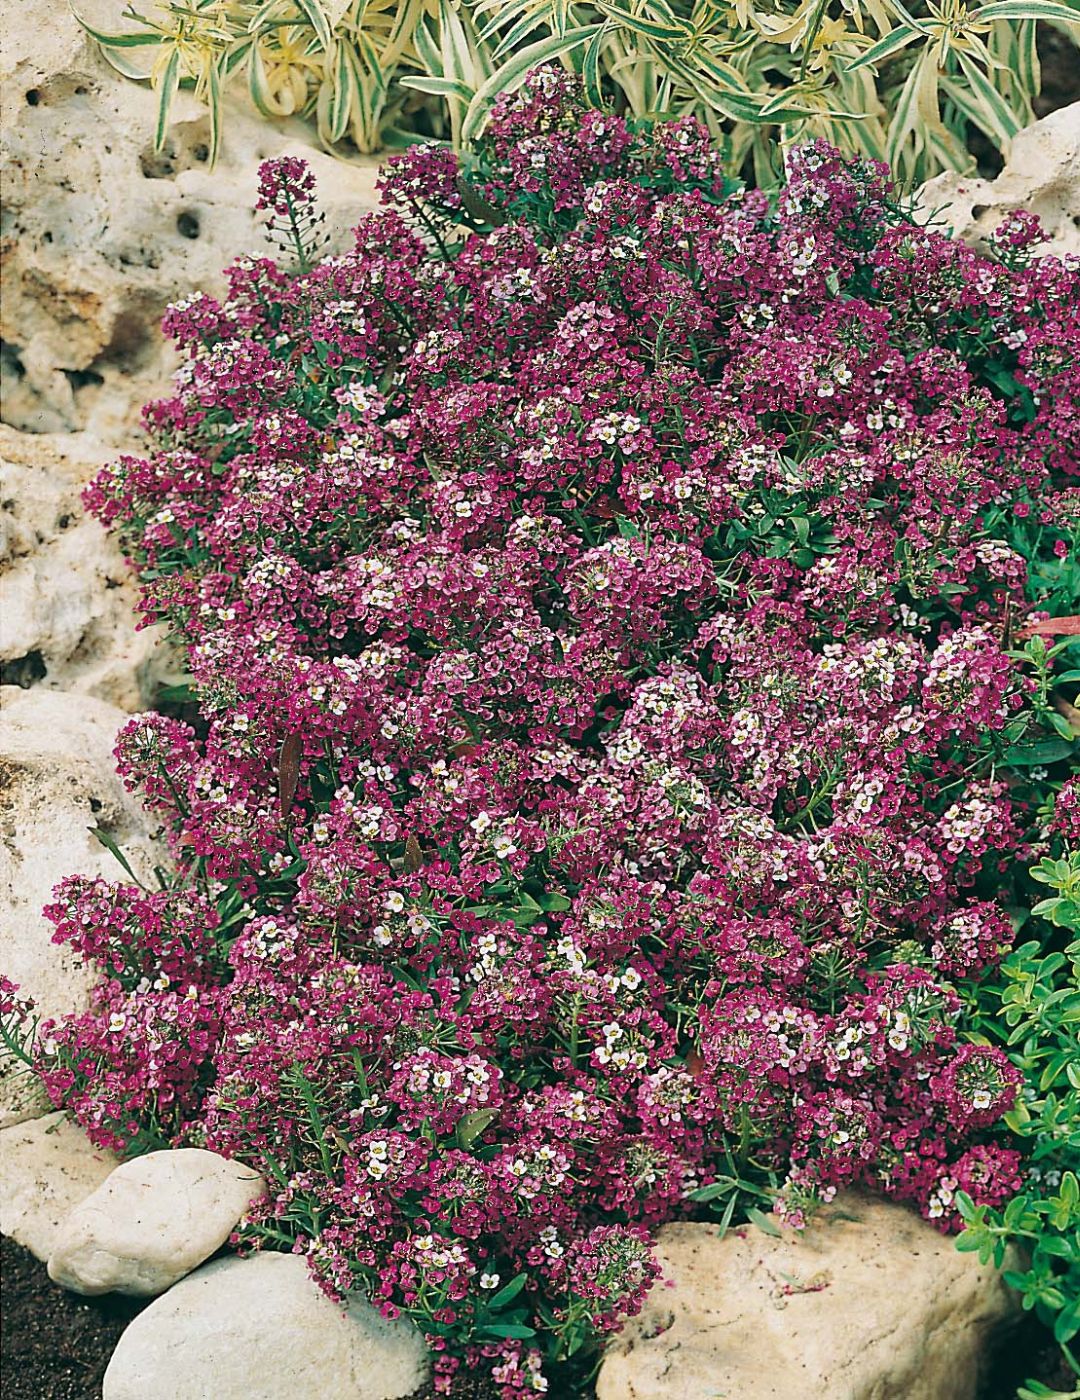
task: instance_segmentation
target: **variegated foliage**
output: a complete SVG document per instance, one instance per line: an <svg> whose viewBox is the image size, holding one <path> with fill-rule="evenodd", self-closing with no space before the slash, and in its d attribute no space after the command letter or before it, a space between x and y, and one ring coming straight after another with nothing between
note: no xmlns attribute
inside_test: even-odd
<svg viewBox="0 0 1080 1400"><path fill-rule="evenodd" d="M166 139L171 100L179 87L192 88L211 108L213 150L219 141L223 92L242 82L259 110L271 119L298 114L314 119L322 142L331 149L348 142L364 153L432 134L463 146L477 133L495 96L514 88L534 64L557 60L581 73L592 102L611 101L637 115L694 111L705 119L727 145L734 166L751 165L758 184L774 183L786 144L823 135L842 148L886 160L905 185L920 181L944 168L970 170L969 134L974 127L1004 154L1016 132L1033 119L1032 101L1041 86L1035 27L1041 21L1080 35L1080 0L914 0L767 0L761 9L751 0L330 0L174 0L145 11L127 10L128 28L116 34L87 28L119 71L153 84L160 97L158 141Z"/></svg>

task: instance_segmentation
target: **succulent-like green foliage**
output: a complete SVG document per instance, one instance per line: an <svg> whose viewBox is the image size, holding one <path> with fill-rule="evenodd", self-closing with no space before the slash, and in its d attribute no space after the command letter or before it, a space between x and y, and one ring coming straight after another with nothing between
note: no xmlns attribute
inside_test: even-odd
<svg viewBox="0 0 1080 1400"><path fill-rule="evenodd" d="M476 133L496 95L514 88L535 64L557 59L581 72L592 102L611 101L636 115L693 111L709 121L736 168L751 160L758 184L774 184L786 144L823 135L844 150L886 160L901 181L915 184L942 169L972 169L967 135L974 127L1004 154L1016 132L1033 119L1032 101L1041 87L1035 24L1044 21L1077 36L1080 16L1075 0L913 0L779 0L512 0L171 0L163 0L147 12L127 11L132 26L122 33L90 32L119 71L152 83L160 95L158 142L165 141L171 100L179 87L192 88L211 108L213 149L219 140L222 94L230 84L246 84L251 100L267 118L302 114L316 122L321 140L330 149L347 141L363 152L404 143L420 134L442 136L462 146Z"/></svg>
<svg viewBox="0 0 1080 1400"><path fill-rule="evenodd" d="M1031 872L1034 880L1047 888L1049 897L1036 905L1033 914L1042 921L1041 938L1018 945L1001 965L999 976L986 984L981 993L978 1024L989 1042L1003 1044L1026 1081L1016 1109L1004 1119L1015 1141L1023 1142L1032 1152L1024 1190L1001 1210L975 1205L963 1194L958 1203L966 1226L958 1245L1002 1266L1010 1244L1021 1248L1005 1278L1021 1294L1023 1305L1051 1328L1080 1387L1080 1364L1075 1353L1080 1328L1080 949L1080 850L1058 858L1045 857ZM1068 1400L1080 1391L1057 1392L1033 1383L1019 1394L1027 1400Z"/></svg>

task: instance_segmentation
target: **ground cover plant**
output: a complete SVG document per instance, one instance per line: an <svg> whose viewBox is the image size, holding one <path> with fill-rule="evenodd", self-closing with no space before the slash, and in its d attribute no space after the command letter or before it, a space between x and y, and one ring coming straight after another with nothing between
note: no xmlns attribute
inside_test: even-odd
<svg viewBox="0 0 1080 1400"><path fill-rule="evenodd" d="M976 1008L971 1024L988 1042L1005 1046L1015 1067L1025 1075L1017 1106L1006 1115L1004 1126L1030 1150L1022 1190L1002 1205L976 1204L961 1191L956 1199L966 1226L957 1244L1005 1267L1007 1280L1020 1291L1025 1306L1050 1328L1063 1353L1063 1374L1074 1378L1067 1393L1034 1382L1020 1391L1020 1400L1080 1392L1080 1361L1075 1354L1075 1338L1080 1331L1080 796L1080 781L1074 779L1058 797L1048 833L1050 850L1030 873L1046 895L1031 909L1038 938L1026 938L1004 958L996 974L974 989ZM1007 1246L1020 1247L1010 1261Z"/></svg>
<svg viewBox="0 0 1080 1400"><path fill-rule="evenodd" d="M172 0L126 12L133 23L117 34L91 30L120 72L151 79L160 96L159 144L167 139L170 104L181 84L190 87L209 104L215 150L227 89L245 89L253 105L270 120L298 113L312 118L325 145L369 151L413 140L418 132L468 144L500 95L512 90L537 63L557 58L580 73L594 107L612 103L632 115L695 115L709 123L732 168L747 165L759 185L773 186L781 173L781 145L825 137L847 152L885 160L901 180L919 183L942 169L975 170L972 135L1004 156L1015 134L1034 119L1032 104L1042 87L1036 25L1049 23L1073 41L1080 32L1080 13L1069 0L994 0L969 6L958 0L881 0L869 5L828 0L718 6L710 0L600 0L594 4L565 0L375 0L249 0L225 5L219 0Z"/></svg>
<svg viewBox="0 0 1080 1400"><path fill-rule="evenodd" d="M102 969L96 1008L39 1030L31 1054L50 1094L100 1143L135 1151L175 1142L204 1144L258 1164L272 1185L236 1243L301 1251L332 1293L357 1288L424 1328L446 1383L463 1357L488 1367L509 1397L589 1374L601 1337L637 1308L655 1273L647 1232L691 1211L730 1225L772 1204L793 1223L852 1182L907 1200L948 1230L976 1209L999 1210L1024 1186L1039 1141L1002 1133L1031 1065L986 1031L1028 864L1049 852L1051 800L1076 752L1069 626L1077 591L1077 267L1032 256L1039 229L1016 214L986 256L910 222L880 168L809 145L774 202L727 179L705 129L689 119L654 126L587 109L573 80L543 69L499 106L474 155L416 147L385 176L387 211L360 224L352 252L318 261L321 229L310 172L294 159L263 167L260 203L281 260L242 258L222 302L200 294L170 309L166 327L186 355L174 396L147 409L152 451L103 471L88 499L138 562L148 618L163 619L186 647L193 680L182 711L133 718L118 743L121 772L165 822L178 872L157 890L72 876L48 910L58 936Z"/></svg>

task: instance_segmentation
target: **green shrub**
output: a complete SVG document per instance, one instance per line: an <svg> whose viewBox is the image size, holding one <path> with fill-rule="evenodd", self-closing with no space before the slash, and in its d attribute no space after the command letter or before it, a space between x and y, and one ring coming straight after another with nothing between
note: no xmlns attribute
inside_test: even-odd
<svg viewBox="0 0 1080 1400"><path fill-rule="evenodd" d="M976 1205L961 1192L957 1198L966 1225L958 1246L1002 1265L1010 1245L1019 1246L1019 1263L1005 1272L1006 1280L1021 1293L1023 1304L1051 1328L1069 1366L1080 1377L1080 1367L1072 1347L1080 1328L1080 981L1080 936L1080 915L1080 850L1060 858L1046 857L1030 872L1035 881L1049 888L1048 897L1034 907L1033 917L1042 921L1041 938L1024 942L1004 961L994 979L981 988L975 1025L989 1043L1002 1045L1026 1079L1018 1107L1004 1119L1015 1144L1030 1152L1025 1189L1001 1210ZM1032 1381L1020 1396L1040 1397L1057 1394Z"/></svg>
<svg viewBox="0 0 1080 1400"><path fill-rule="evenodd" d="M723 139L732 168L751 165L757 184L775 184L786 144L824 136L845 151L885 160L904 183L917 183L943 169L972 170L968 138L973 127L1003 154L1018 131L1033 119L1032 101L1041 88L1035 24L1043 20L1075 35L1079 15L1073 0L996 0L968 6L961 0L871 0L777 0L758 9L752 0L720 5L713 0L459 0L164 0L147 13L126 12L138 27L117 35L91 31L120 72L152 82L160 95L159 142L165 138L170 104L178 87L190 87L210 106L216 150L223 92L244 82L255 106L269 118L301 114L315 121L323 144L372 151L426 134L465 144L482 122L497 94L512 89L536 63L558 59L581 72L593 103L610 102L636 116L694 111ZM151 64L137 62L142 48L154 49Z"/></svg>

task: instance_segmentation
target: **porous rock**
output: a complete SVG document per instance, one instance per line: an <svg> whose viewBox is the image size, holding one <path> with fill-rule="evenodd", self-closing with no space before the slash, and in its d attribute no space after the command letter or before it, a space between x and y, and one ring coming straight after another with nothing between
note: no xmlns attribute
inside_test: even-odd
<svg viewBox="0 0 1080 1400"><path fill-rule="evenodd" d="M82 508L81 491L109 454L86 434L58 435L25 434L0 425L0 656L0 668L5 678L25 687L35 684L96 696L129 711L146 707L167 668L167 654L158 643L156 627L137 631L134 581L117 544Z"/></svg>
<svg viewBox="0 0 1080 1400"><path fill-rule="evenodd" d="M212 1255L227 1239L252 1201L265 1194L265 1184L258 1173L243 1163L200 1148L183 1148L149 1153L122 1164L62 1222L48 1261L48 1273L54 1281L81 1294L94 1295L112 1291L143 1298L162 1293Z"/></svg>
<svg viewBox="0 0 1080 1400"><path fill-rule="evenodd" d="M267 122L238 100L227 111L217 168L209 169L209 120L205 108L185 91L177 94L163 147L155 151L156 93L110 69L78 25L66 0L9 0L0 78L4 191L2 334L6 347L5 419L35 433L89 428L108 444L129 440L142 403L165 388L173 362L157 326L165 305L198 290L214 292L222 287L221 269L241 253L269 251L254 205L259 163L272 155L303 155L319 180L321 204L338 247L349 242L349 230L375 202L376 160L351 163L333 159L315 148L310 128L300 122ZM79 12L103 29L124 29L121 4L85 0ZM132 60L154 50L127 49Z"/></svg>
<svg viewBox="0 0 1080 1400"><path fill-rule="evenodd" d="M295 1400L302 1395L327 1400L398 1400L422 1385L430 1368L420 1334L406 1320L388 1321L364 1301L354 1301L345 1311L318 1291L302 1257L269 1253L214 1261L184 1279L140 1314L124 1332L104 1377L103 1400Z"/></svg>
<svg viewBox="0 0 1080 1400"><path fill-rule="evenodd" d="M665 1277L652 1288L642 1313L612 1340L598 1378L597 1400L707 1400L722 1396L753 1400L974 1400L989 1336L1014 1317L1015 1301L997 1271L965 1252L906 1207L850 1193L822 1211L803 1234L784 1228L774 1237L755 1227L726 1233L706 1224L672 1223L658 1233L658 1255Z"/></svg>
<svg viewBox="0 0 1080 1400"><path fill-rule="evenodd" d="M129 717L114 706L90 697L9 686L0 688L0 968L34 1004L36 1014L45 1019L87 1009L96 975L67 948L52 943L53 927L41 915L58 881L73 873L127 879L115 856L93 836L94 830L104 833L120 847L138 878L152 879L154 866L162 860L162 851L152 839L144 815L117 778L112 750L118 728ZM9 1062L0 1078L0 1127L46 1113L49 1108L36 1082Z"/></svg>
<svg viewBox="0 0 1080 1400"><path fill-rule="evenodd" d="M61 1112L0 1129L0 1229L43 1261L51 1255L62 1221L107 1178L119 1161L112 1153L94 1146L82 1131Z"/></svg>
<svg viewBox="0 0 1080 1400"><path fill-rule="evenodd" d="M936 221L967 242L977 245L984 243L1007 214L1015 209L1037 214L1049 238L1036 249L1039 253L1080 254L1080 102L1058 109L1019 133L1014 139L1005 166L996 179L988 180L947 171L926 183L918 195L922 217L936 212Z"/></svg>

